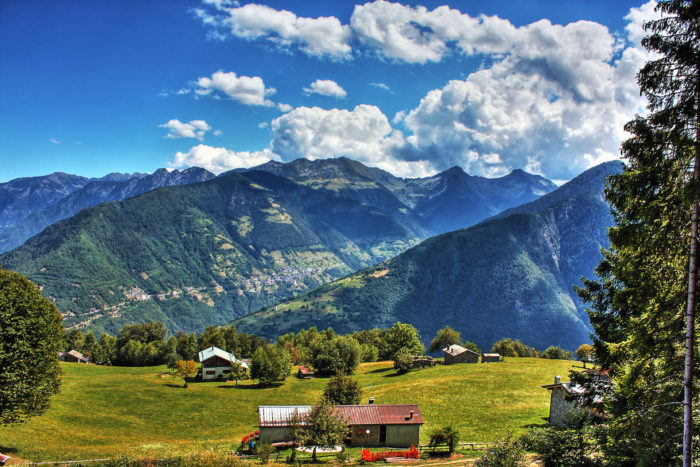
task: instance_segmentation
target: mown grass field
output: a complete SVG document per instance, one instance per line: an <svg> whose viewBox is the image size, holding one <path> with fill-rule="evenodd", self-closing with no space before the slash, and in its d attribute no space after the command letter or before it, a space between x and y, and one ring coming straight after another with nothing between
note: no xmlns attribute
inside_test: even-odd
<svg viewBox="0 0 700 467"><path fill-rule="evenodd" d="M191 383L187 389L182 387L182 380L173 381L170 376L158 377L165 367L126 368L63 363L63 386L46 413L23 424L0 428L0 452L34 461L48 461L112 457L125 454L156 456L165 453L187 453L209 449L236 448L243 435L255 429L258 405L293 404L311 404L319 400L327 379L300 380L291 376L279 387L259 388L252 382L227 383L223 382ZM541 359L508 358L502 363L441 366L396 376L389 361L362 365L355 376L363 387L363 403L372 394L378 403L417 403L426 422L421 431L421 442L427 444L431 430L450 424L457 428L463 441L494 441L508 431L519 434L529 426L543 424L548 415L549 394L541 385L550 383L557 374L566 379L573 362Z"/></svg>

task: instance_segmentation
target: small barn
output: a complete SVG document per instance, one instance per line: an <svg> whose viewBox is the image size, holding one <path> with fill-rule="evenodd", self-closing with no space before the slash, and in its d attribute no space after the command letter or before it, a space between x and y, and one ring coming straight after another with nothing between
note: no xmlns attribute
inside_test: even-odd
<svg viewBox="0 0 700 467"><path fill-rule="evenodd" d="M458 363L478 363L479 357L479 353L473 351L457 344L453 344L442 349L444 356L444 364L447 365Z"/></svg>
<svg viewBox="0 0 700 467"><path fill-rule="evenodd" d="M500 362L501 358L500 354L496 353L486 353L482 354L482 363L496 362Z"/></svg>
<svg viewBox="0 0 700 467"><path fill-rule="evenodd" d="M84 356L83 354L75 350L71 350L63 353L59 355L59 361L71 362L84 363L89 363L89 358Z"/></svg>
<svg viewBox="0 0 700 467"><path fill-rule="evenodd" d="M241 365L244 369L248 370L249 368L245 362L237 359L234 355L214 346L212 346L197 353L202 366L202 380L213 380L218 378L222 378L231 371L232 365L237 364Z"/></svg>
<svg viewBox="0 0 700 467"><path fill-rule="evenodd" d="M298 369L297 376L300 379L311 379L313 375L313 374L309 368L300 365Z"/></svg>
<svg viewBox="0 0 700 467"><path fill-rule="evenodd" d="M334 407L335 411L348 421L348 443L353 446L380 446L403 447L418 446L420 436L420 427L424 422L419 409L416 404L396 405L365 404L367 405L339 405ZM288 432L289 422L296 412L304 424L304 419L311 410L311 406L259 406L258 411L260 438L260 442L281 442L288 441Z"/></svg>

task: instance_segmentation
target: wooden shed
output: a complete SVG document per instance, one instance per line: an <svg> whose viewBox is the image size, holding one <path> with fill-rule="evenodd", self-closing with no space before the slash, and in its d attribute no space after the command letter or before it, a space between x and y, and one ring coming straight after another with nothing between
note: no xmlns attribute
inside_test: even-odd
<svg viewBox="0 0 700 467"><path fill-rule="evenodd" d="M486 353L482 354L482 363L495 362L500 362L501 358L500 354L496 353Z"/></svg>
<svg viewBox="0 0 700 467"><path fill-rule="evenodd" d="M458 363L478 363L479 357L478 353L457 344L453 344L442 349L444 356L444 364L447 365Z"/></svg>
<svg viewBox="0 0 700 467"><path fill-rule="evenodd" d="M70 351L63 353L59 357L60 361L70 362L85 363L89 363L89 359L79 352L75 350L70 350Z"/></svg>
<svg viewBox="0 0 700 467"><path fill-rule="evenodd" d="M313 375L313 374L309 368L300 365L298 369L297 376L300 379L311 379Z"/></svg>

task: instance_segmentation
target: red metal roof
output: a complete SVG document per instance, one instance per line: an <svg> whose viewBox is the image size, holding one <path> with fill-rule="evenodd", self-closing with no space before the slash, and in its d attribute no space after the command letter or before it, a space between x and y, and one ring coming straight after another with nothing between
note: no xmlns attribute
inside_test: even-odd
<svg viewBox="0 0 700 467"><path fill-rule="evenodd" d="M341 405L335 406L335 410L341 414L347 421L348 425L383 425L424 424L423 419L417 404L394 405L366 404L368 405ZM311 406L258 406L259 427L287 427L295 409L303 419L311 410Z"/></svg>

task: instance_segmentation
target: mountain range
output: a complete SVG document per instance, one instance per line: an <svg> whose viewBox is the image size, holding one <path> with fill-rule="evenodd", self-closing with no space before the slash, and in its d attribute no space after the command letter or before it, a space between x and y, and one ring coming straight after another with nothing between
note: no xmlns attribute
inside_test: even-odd
<svg viewBox="0 0 700 467"><path fill-rule="evenodd" d="M356 271L393 257L437 232L467 225L553 190L555 186L544 178L518 171L497 179L473 177L456 168L424 179L403 179L345 158L314 161L301 159L286 164L270 163L248 170L231 172L215 177L201 169L189 169L181 173L161 171L134 180L92 181L54 198L5 230L3 238L21 240L11 232L32 232L26 225L42 225L78 210L77 214L52 224L14 250L0 255L0 265L26 274L42 288L42 293L55 301L67 324L113 333L126 324L154 319L164 322L172 330L198 331L209 324L221 324ZM179 177L182 183L150 190L148 178Z"/></svg>
<svg viewBox="0 0 700 467"><path fill-rule="evenodd" d="M10 182L0 185L0 206L5 206L0 212L0 252L8 251L22 244L30 237L37 234L50 225L73 216L83 209L109 201L124 200L161 187L194 183L211 179L215 175L203 169L195 167L181 171L160 169L152 174L129 174L113 173L98 179L92 179L59 173L55 173L48 176L14 180Z"/></svg>
<svg viewBox="0 0 700 467"><path fill-rule="evenodd" d="M541 349L551 345L574 349L589 340L590 329L584 310L573 289L581 276L593 277L593 270L601 258L600 248L608 246L607 229L613 223L609 207L603 196L605 178L622 170L620 162L610 162L590 169L552 192L536 200L505 211L474 226L430 238L392 259L236 320L234 324L238 329L271 338L314 325L321 329L329 326L342 333L377 327L387 327L398 321L415 324L426 343L445 325L451 326L486 351L497 340L504 337L518 338Z"/></svg>

